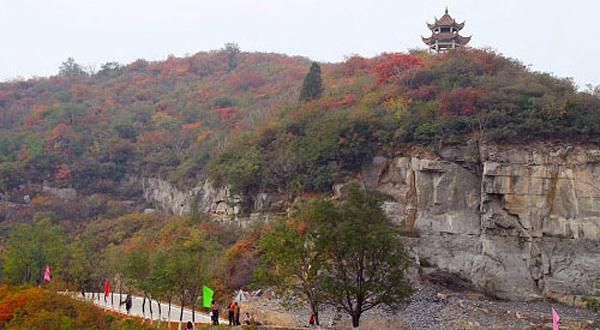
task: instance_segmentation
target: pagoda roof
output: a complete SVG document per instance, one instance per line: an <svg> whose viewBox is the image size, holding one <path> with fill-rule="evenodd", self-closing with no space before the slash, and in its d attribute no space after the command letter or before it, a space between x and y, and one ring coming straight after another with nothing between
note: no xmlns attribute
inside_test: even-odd
<svg viewBox="0 0 600 330"><path fill-rule="evenodd" d="M437 27L453 27L457 30L461 30L464 26L465 22L459 23L453 18L448 14L448 9L446 9L444 15L439 19L435 18L435 22L433 24L427 23L428 28L431 30L435 29Z"/></svg>
<svg viewBox="0 0 600 330"><path fill-rule="evenodd" d="M454 40L458 46L464 46L470 42L472 36L464 37L460 35L449 32L444 32L442 33L434 34L428 38L422 37L423 42L428 45L434 44L436 41L441 42L450 42Z"/></svg>

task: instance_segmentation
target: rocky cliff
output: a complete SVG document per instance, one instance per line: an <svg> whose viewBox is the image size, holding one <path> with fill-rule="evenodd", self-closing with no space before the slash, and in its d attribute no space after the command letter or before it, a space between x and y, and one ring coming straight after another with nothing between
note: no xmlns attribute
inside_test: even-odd
<svg viewBox="0 0 600 330"><path fill-rule="evenodd" d="M600 148L591 146L537 144L528 146L489 146L482 148L471 146L447 148L436 154L408 152L392 158L377 157L354 178L368 188L390 196L384 207L389 216L407 232L406 244L425 273L442 272L461 279L490 294L509 299L530 299L549 297L569 303L577 303L582 296L600 296ZM181 192L164 181L156 179L144 179L144 196L176 214L188 213L193 202L198 204L198 209L221 219L249 219L240 217L239 199L230 198L227 191L212 188L209 183L203 183L189 192ZM254 199L254 218L273 204L268 195L262 194ZM334 195L343 190L343 184L334 186Z"/></svg>
<svg viewBox="0 0 600 330"><path fill-rule="evenodd" d="M361 179L366 187L389 195L392 200L385 203L386 212L400 225L415 232L416 238L407 239L410 249L420 264L431 271L444 271L470 281L477 287L499 297L511 299L527 299L550 297L575 304L580 296L600 296L600 148L565 145L535 145L526 147L510 147L490 146L479 151L468 148L443 150L435 160L408 156L390 158L376 157L371 164L362 170Z"/></svg>

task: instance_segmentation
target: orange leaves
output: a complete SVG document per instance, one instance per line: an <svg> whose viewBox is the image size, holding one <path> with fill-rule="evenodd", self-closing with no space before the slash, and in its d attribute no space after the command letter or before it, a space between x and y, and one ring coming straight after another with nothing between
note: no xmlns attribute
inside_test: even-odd
<svg viewBox="0 0 600 330"><path fill-rule="evenodd" d="M355 55L345 59L347 60L336 67L335 72L341 75L347 77L351 77L363 73L370 71L373 65L373 61L362 57L357 55Z"/></svg>
<svg viewBox="0 0 600 330"><path fill-rule="evenodd" d="M377 77L378 84L390 83L402 77L413 70L423 67L424 63L422 59L414 55L408 54L393 54L385 53L378 58L377 63L373 69Z"/></svg>
<svg viewBox="0 0 600 330"><path fill-rule="evenodd" d="M457 88L441 94L438 99L439 108L442 113L449 115L459 116L464 115L470 115L478 111L478 102L482 95L482 91L474 88Z"/></svg>
<svg viewBox="0 0 600 330"><path fill-rule="evenodd" d="M26 304L35 305L42 305L44 298L43 290L38 288L31 288L22 291L9 294L0 301L0 324L4 324L14 317L16 311L25 307Z"/></svg>
<svg viewBox="0 0 600 330"><path fill-rule="evenodd" d="M226 82L234 92L246 91L250 89L258 88L266 84L267 81L256 73L249 71L241 71L233 74L227 78Z"/></svg>
<svg viewBox="0 0 600 330"><path fill-rule="evenodd" d="M302 236L307 233L308 227L305 221L299 220L289 220L287 223L287 225L295 230Z"/></svg>
<svg viewBox="0 0 600 330"><path fill-rule="evenodd" d="M57 173L56 174L56 179L60 181L66 181L70 180L71 176L71 171L69 166L65 164L61 164L58 169Z"/></svg>
<svg viewBox="0 0 600 330"><path fill-rule="evenodd" d="M227 122L235 118L238 113L238 111L233 107L227 107L223 108L215 109L215 111L219 117L219 119L223 122Z"/></svg>

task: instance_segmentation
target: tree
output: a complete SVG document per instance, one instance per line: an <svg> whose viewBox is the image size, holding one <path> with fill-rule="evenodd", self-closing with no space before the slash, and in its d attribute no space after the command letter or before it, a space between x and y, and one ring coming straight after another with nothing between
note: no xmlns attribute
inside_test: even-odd
<svg viewBox="0 0 600 330"><path fill-rule="evenodd" d="M48 219L43 219L34 224L19 224L12 230L7 240L3 257L4 264L3 269L6 279L13 284L40 284L46 265L51 267L53 275L61 271L63 265L65 253L65 240L64 235L60 227L51 223Z"/></svg>
<svg viewBox="0 0 600 330"><path fill-rule="evenodd" d="M96 252L89 240L85 238L80 238L70 245L70 255L68 269L69 280L73 282L77 289L83 294L92 286L97 265L97 256L93 254Z"/></svg>
<svg viewBox="0 0 600 330"><path fill-rule="evenodd" d="M100 76L112 78L117 76L121 73L123 69L123 65L122 65L117 62L107 62L103 64L102 63L100 70L98 71L98 75Z"/></svg>
<svg viewBox="0 0 600 330"><path fill-rule="evenodd" d="M326 256L324 267L325 272L321 279L323 297L325 302L346 312L352 319L353 327L358 328L361 315L365 312L382 305L392 309L397 309L404 298L410 294L411 290L405 278L405 271L410 262L404 251L396 229L383 212L378 198L360 189L357 184L349 187L346 199L338 205L328 201L319 201L310 207L307 218L315 223L318 249L322 255Z"/></svg>
<svg viewBox="0 0 600 330"><path fill-rule="evenodd" d="M225 53L227 57L227 63L229 72L233 70L238 66L239 62L237 56L240 52L240 49L238 44L233 42L229 42L224 45L224 49L223 50Z"/></svg>
<svg viewBox="0 0 600 330"><path fill-rule="evenodd" d="M308 229L305 222L299 221L290 221L277 223L273 230L267 234L261 239L260 246L266 267L259 268L255 274L258 281L276 286L282 295L289 297L301 296L305 299L314 315L316 324L319 325L319 308L321 301L321 289L319 285L320 281L319 277L322 264L322 257L316 249L315 236Z"/></svg>
<svg viewBox="0 0 600 330"><path fill-rule="evenodd" d="M75 62L75 60L71 57L70 57L60 65L59 70L59 75L62 76L69 77L84 76L87 74L81 65Z"/></svg>
<svg viewBox="0 0 600 330"><path fill-rule="evenodd" d="M171 307L172 299L176 292L174 290L176 286L177 280L180 276L174 264L174 255L166 251L160 251L159 253L152 257L150 274L148 276L148 282L151 293L155 298L158 304L159 323L162 317L161 301L167 301L168 305L167 320L168 318L168 329L171 329ZM160 322L158 326L160 329Z"/></svg>
<svg viewBox="0 0 600 330"><path fill-rule="evenodd" d="M25 182L23 177L24 173L21 167L17 163L11 162L6 162L4 163L0 162L0 192L5 193L16 188Z"/></svg>
<svg viewBox="0 0 600 330"><path fill-rule="evenodd" d="M313 100L319 99L323 91L322 81L321 74L321 69L319 63L313 62L308 73L305 78L303 84L300 94L299 99L302 102L307 102Z"/></svg>
<svg viewBox="0 0 600 330"><path fill-rule="evenodd" d="M595 97L600 98L600 85L586 84L586 88L585 92Z"/></svg>
<svg viewBox="0 0 600 330"><path fill-rule="evenodd" d="M145 307L146 299L150 300L150 319L152 319L152 309L151 298L148 294L149 284L149 275L151 268L150 260L148 251L143 246L131 252L127 259L124 272L126 277L136 288L140 289L143 293L142 313L145 318Z"/></svg>

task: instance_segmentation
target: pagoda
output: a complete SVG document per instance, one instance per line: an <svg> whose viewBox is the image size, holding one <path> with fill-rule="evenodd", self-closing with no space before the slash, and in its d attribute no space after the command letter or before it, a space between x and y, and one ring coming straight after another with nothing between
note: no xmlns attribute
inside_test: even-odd
<svg viewBox="0 0 600 330"><path fill-rule="evenodd" d="M447 51L449 49L453 49L466 46L472 38L470 37L464 37L459 34L459 31L464 27L464 23L457 23L455 19L448 14L448 10L446 7L445 14L439 19L435 18L434 24L427 23L428 28L432 31L432 35L427 38L422 37L423 42L428 46L429 50L438 53Z"/></svg>

